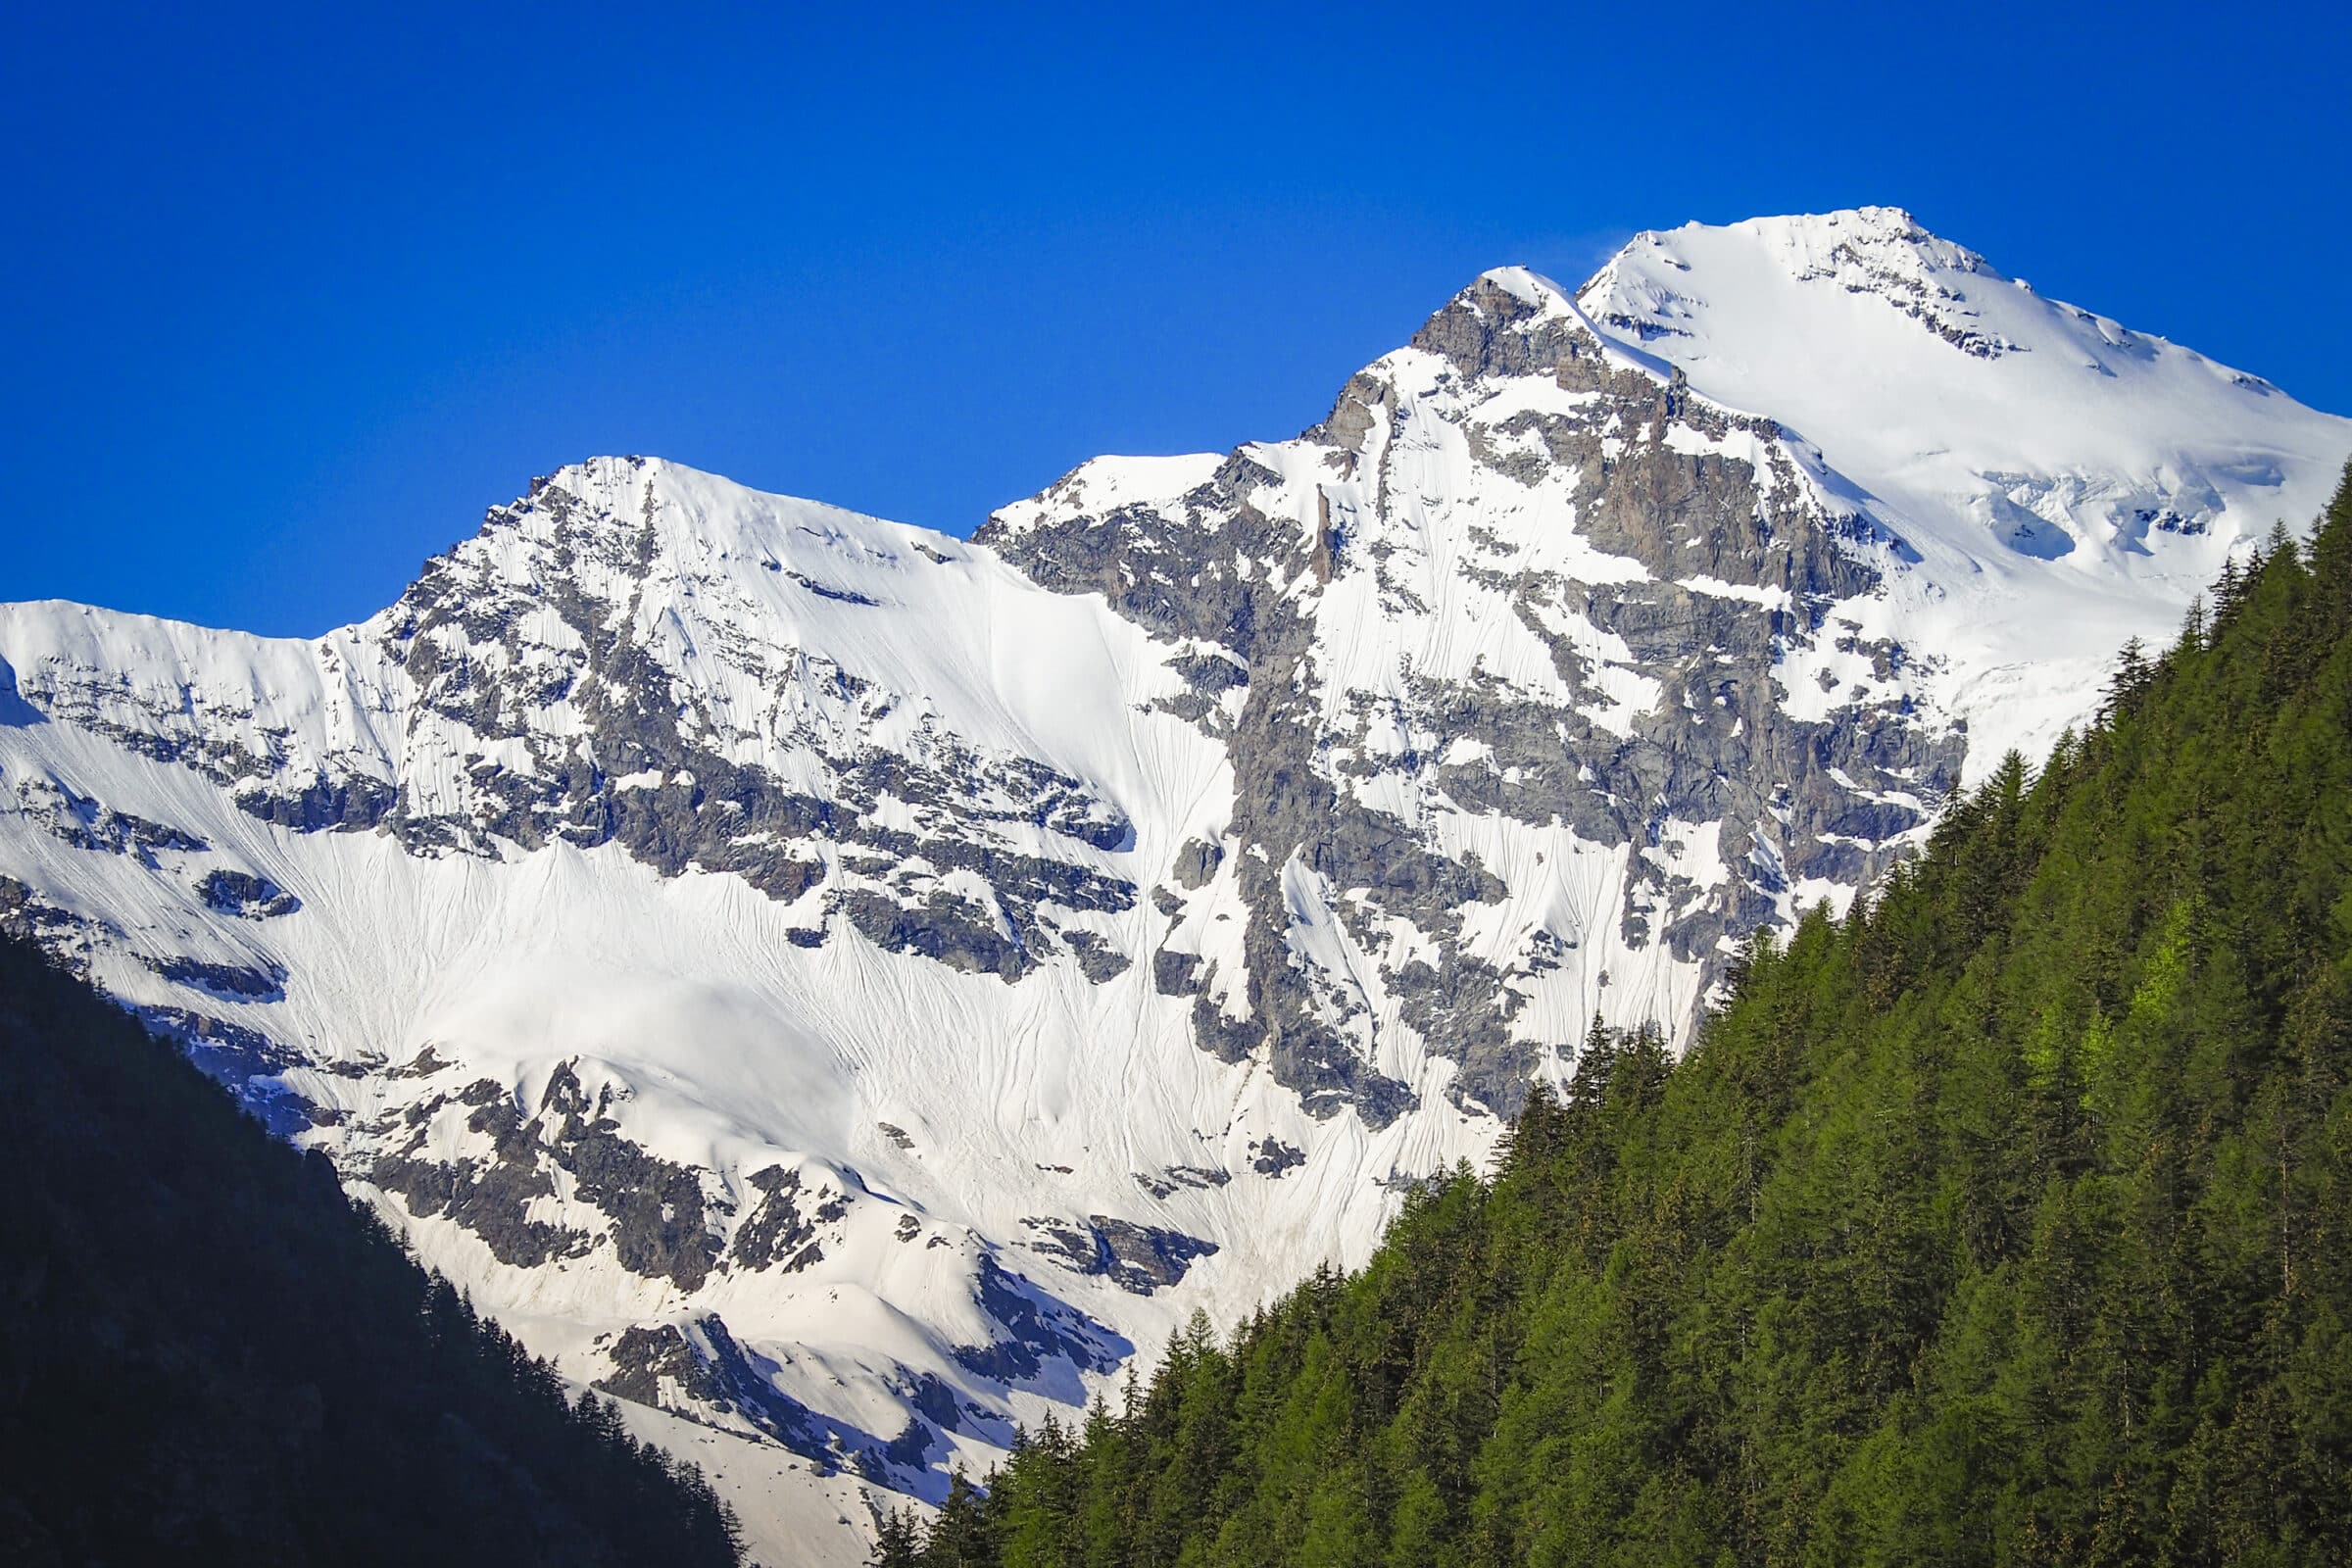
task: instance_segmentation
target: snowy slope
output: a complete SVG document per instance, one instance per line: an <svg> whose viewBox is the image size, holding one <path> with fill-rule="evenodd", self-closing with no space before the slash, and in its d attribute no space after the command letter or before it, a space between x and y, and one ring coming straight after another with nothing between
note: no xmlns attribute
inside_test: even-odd
<svg viewBox="0 0 2352 1568"><path fill-rule="evenodd" d="M772 1562L815 1530L847 1561L872 1499L938 1495L951 1463L983 1467L1018 1421L1080 1402L1193 1311L1243 1312L1320 1258L1360 1259L1404 1185L1486 1147L1530 1079L1564 1073L1592 1015L1677 1035L1744 935L1851 890L1918 839L1963 774L2081 714L2124 636L2164 637L2232 545L2314 512L2352 444L2352 427L2180 350L2043 301L1894 214L1874 211L1641 237L1576 296L1518 269L1488 273L1345 388L1328 420L1295 439L1197 457L1095 460L963 541L746 489L659 460L600 459L538 481L371 620L310 641L260 639L63 604L0 605L0 922L32 932L191 1049L287 1134L322 1149L425 1256L566 1373L636 1402L640 1427L719 1470Z"/></svg>
<svg viewBox="0 0 2352 1568"><path fill-rule="evenodd" d="M1474 1129L1316 1123L1287 1095L1193 1049L1185 1011L1150 990L1147 922L1127 868L1161 863L1230 784L1215 744L1148 703L1176 686L1142 634L1096 604L1048 594L962 542L751 492L662 463L604 462L567 471L493 521L384 615L314 642L270 641L56 604L0 608L0 644L14 689L0 742L0 905L196 1050L290 1132L330 1151L435 1265L573 1375L673 1404L737 1437L708 1455L754 1469L825 1471L823 1523L880 1485L934 1496L958 1454L977 1468L1012 1429L1168 1333L1199 1300L1231 1311L1343 1233L1368 1246L1390 1197L1358 1172L1431 1168L1480 1147ZM875 788L855 820L791 837L801 789L840 802ZM618 1165L662 1200L653 1220L594 1196L595 1170ZM1316 1167L1236 1189L1258 1145L1299 1150ZM907 923L908 951L887 951L890 923L841 912L845 900L880 894ZM675 1324L691 1354L644 1336L617 1360L626 1334ZM758 778L680 780L723 756ZM745 1366L774 1394L764 1407L724 1381ZM564 1084L591 1109L561 1126Z"/></svg>
<svg viewBox="0 0 2352 1568"><path fill-rule="evenodd" d="M2048 299L1892 208L1641 234L1578 292L1580 305L1604 329L1685 372L1693 391L1730 407L1766 413L1810 442L1923 557L1907 617L1920 643L1947 656L1961 678L1945 700L1976 731L1975 763L1988 767L2010 744L2038 753L2080 710L2079 696L2128 636L2169 639L2189 600L2213 580L2226 554L2281 521L2304 529L2332 491L2346 449L2346 421L2306 409L2266 381L2077 307Z"/></svg>

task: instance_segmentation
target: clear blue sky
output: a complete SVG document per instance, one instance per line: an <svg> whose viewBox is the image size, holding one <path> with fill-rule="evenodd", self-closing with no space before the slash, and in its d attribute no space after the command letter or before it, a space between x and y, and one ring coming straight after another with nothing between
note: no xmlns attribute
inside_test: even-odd
<svg viewBox="0 0 2352 1568"><path fill-rule="evenodd" d="M2351 413L2352 31L2335 6L1942 7L1931 23L1905 7L1381 5L1289 8L1277 22L1206 6L969 11L894 6L654 9L118 8L35 1L13 11L0 63L7 240L0 247L0 423L14 479L0 530L0 599L60 596L262 631L308 634L368 613L535 474L599 452L656 453L775 489L961 532L1095 453L1219 449L1313 423L1350 370L1391 348L1480 269L1517 260L1575 280L1634 229L1880 202L1898 206L2041 288L2270 377L2309 404Z"/></svg>

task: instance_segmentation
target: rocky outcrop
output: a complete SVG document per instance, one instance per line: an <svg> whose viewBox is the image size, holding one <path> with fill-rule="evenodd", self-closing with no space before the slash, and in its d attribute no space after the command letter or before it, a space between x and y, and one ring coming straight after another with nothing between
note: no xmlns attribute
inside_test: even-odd
<svg viewBox="0 0 2352 1568"><path fill-rule="evenodd" d="M239 965L180 956L149 956L144 960L162 979L225 1000L241 1002L267 1002L282 998L288 973L281 964Z"/></svg>
<svg viewBox="0 0 2352 1568"><path fill-rule="evenodd" d="M197 885L197 892L208 907L248 920L269 919L292 913L301 906L301 901L267 878L253 873L222 867L209 870Z"/></svg>
<svg viewBox="0 0 2352 1568"><path fill-rule="evenodd" d="M528 1268L608 1246L621 1267L639 1276L668 1280L683 1291L696 1291L719 1264L723 1243L717 1222L728 1200L705 1194L708 1174L657 1157L621 1133L609 1113L609 1090L591 1101L570 1064L556 1070L528 1120L501 1085L490 1079L419 1100L399 1117L407 1136L375 1156L367 1174L376 1186L400 1196L418 1218L444 1214L480 1238L504 1263ZM538 1200L556 1197L560 1172L569 1198L600 1212L605 1223L595 1232L552 1222L531 1213ZM459 1117L482 1152L446 1160L428 1153L435 1118Z"/></svg>
<svg viewBox="0 0 2352 1568"><path fill-rule="evenodd" d="M750 1184L763 1195L760 1203L736 1233L728 1252L737 1265L754 1270L777 1269L794 1274L823 1259L823 1249L816 1239L820 1227L836 1223L847 1214L847 1195L804 1193L801 1173L772 1165L749 1177Z"/></svg>
<svg viewBox="0 0 2352 1568"><path fill-rule="evenodd" d="M17 811L71 848L135 858L152 866L160 853L204 854L211 848L203 839L176 827L112 808L93 797L81 795L50 778L35 776L18 779L15 788Z"/></svg>
<svg viewBox="0 0 2352 1568"><path fill-rule="evenodd" d="M326 671L402 710L400 730L318 756L248 694L142 692L90 671L44 665L24 677L27 707L223 785L246 814L301 833L382 831L416 856L497 856L562 844L588 850L612 843L664 876L724 871L788 905L821 889L820 917L836 915L884 947L1014 981L1056 954L1053 912L1119 912L1134 905L1135 885L1054 846L1117 853L1134 839L1125 812L1079 779L1037 759L972 741L940 718L925 693L895 691L766 629L737 586L662 553L654 465L630 458L546 477L514 505L492 509L477 537L431 562L395 607L321 650ZM208 848L180 830L115 812L44 781L24 781L22 808L75 844L144 857ZM689 651L678 648L676 617L648 615L649 599L680 593L733 598ZM237 898L248 918L292 911L278 894L253 901L215 877L205 897ZM768 563L774 570L833 604L873 608L872 601ZM731 681L782 692L766 712L749 713L726 692Z"/></svg>
<svg viewBox="0 0 2352 1568"><path fill-rule="evenodd" d="M710 1426L748 1426L760 1435L817 1463L826 1474L841 1460L844 1445L829 1423L780 1391L715 1315L703 1315L688 1324L632 1325L605 1352L613 1370L594 1384L605 1393ZM863 1451L870 1444L852 1448L853 1453Z"/></svg>
<svg viewBox="0 0 2352 1568"><path fill-rule="evenodd" d="M1225 1060L1260 1056L1316 1115L1349 1107L1377 1126L1412 1105L1412 1091L1373 1068L1384 1006L1430 1051L1459 1064L1447 1092L1462 1104L1510 1113L1531 1074L1568 1041L1530 1037L1518 1024L1527 990L1591 933L1540 927L1515 955L1477 952L1464 933L1513 889L1440 826L1446 817L1502 817L1624 855L1618 943L1635 951L1660 943L1706 985L1754 927L1788 916L1799 886L1857 885L1920 830L1957 779L1965 736L1921 710L1908 678L1917 657L1839 612L1876 594L1900 542L1819 484L1812 455L1769 420L1724 411L1605 344L1563 298L1524 278L1492 274L1438 312L1406 350L1350 380L1325 422L1282 449L1243 448L1186 494L1090 512L1085 468L977 535L1047 588L1096 594L1169 645L1201 700L1187 713L1226 747L1235 786L1223 843L1187 843L1167 874L1187 894L1227 877L1247 913L1244 971L1219 975L1180 939L1152 955L1155 990L1193 999L1200 1044ZM1351 667L1334 650L1364 645L1369 612L1407 650L1439 616L1507 612L1543 650L1548 670ZM1327 899L1362 959L1335 972L1298 944L1302 900ZM1589 576L1548 542L1496 519L1537 500L1573 521ZM1438 491L1399 465L1455 441L1468 461ZM1787 680L1813 653L1821 683L1792 704ZM1171 891L1154 901L1181 930L1187 905Z"/></svg>
<svg viewBox="0 0 2352 1568"><path fill-rule="evenodd" d="M1080 1224L1059 1219L1032 1217L1023 1221L1033 1234L1032 1249L1080 1275L1102 1275L1132 1295L1147 1295L1181 1282L1194 1260L1217 1253L1217 1245L1168 1228L1146 1226L1098 1214Z"/></svg>

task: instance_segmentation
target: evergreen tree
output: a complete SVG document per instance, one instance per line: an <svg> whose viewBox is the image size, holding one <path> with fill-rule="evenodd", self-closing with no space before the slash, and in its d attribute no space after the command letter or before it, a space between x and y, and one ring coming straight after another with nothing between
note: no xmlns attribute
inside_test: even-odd
<svg viewBox="0 0 2352 1568"><path fill-rule="evenodd" d="M868 1558L868 1568L917 1568L922 1560L923 1542L922 1534L912 1513L905 1509L891 1509L878 1518L876 1542Z"/></svg>
<svg viewBox="0 0 2352 1568"><path fill-rule="evenodd" d="M996 1525L984 1495L959 1465L951 1476L950 1490L937 1517L930 1524L919 1559L924 1568L992 1568L998 1561Z"/></svg>

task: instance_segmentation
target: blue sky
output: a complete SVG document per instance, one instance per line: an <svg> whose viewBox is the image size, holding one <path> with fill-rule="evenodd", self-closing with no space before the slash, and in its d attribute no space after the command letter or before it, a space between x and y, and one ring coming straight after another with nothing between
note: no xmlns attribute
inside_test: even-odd
<svg viewBox="0 0 2352 1568"><path fill-rule="evenodd" d="M0 146L12 236L0 248L0 428L17 480L0 530L0 599L58 596L275 633L308 634L368 613L535 474L598 452L659 453L755 484L960 532L1094 453L1219 449L1313 423L1351 369L1395 346L1478 270L1515 260L1575 280L1634 229L1879 202L1897 205L2036 286L2270 377L2309 404L2351 413L2352 27L2319 5L2088 9L1758 6L1590 9L1494 4L1247 9L705 8L694 21L578 5L551 9L21 7L0 59Z"/></svg>

